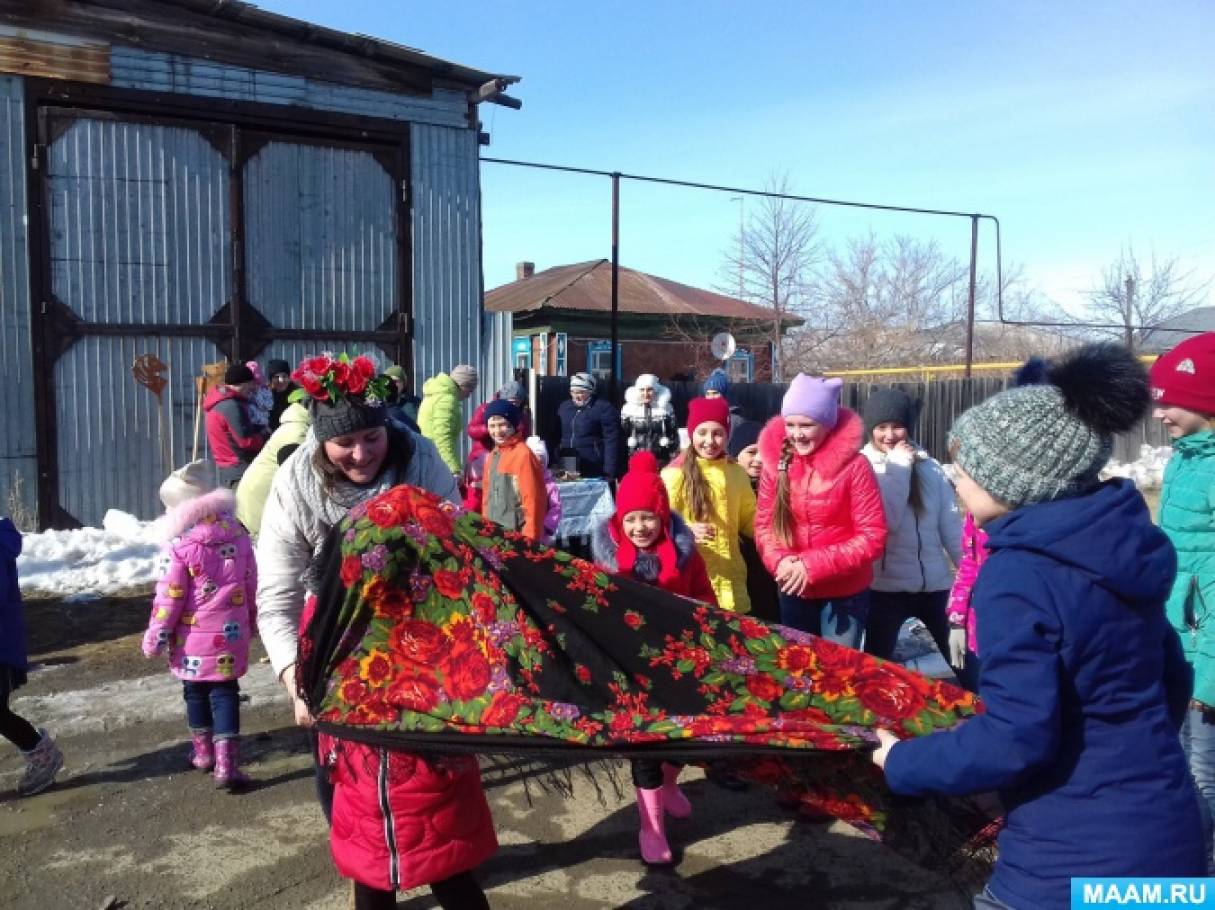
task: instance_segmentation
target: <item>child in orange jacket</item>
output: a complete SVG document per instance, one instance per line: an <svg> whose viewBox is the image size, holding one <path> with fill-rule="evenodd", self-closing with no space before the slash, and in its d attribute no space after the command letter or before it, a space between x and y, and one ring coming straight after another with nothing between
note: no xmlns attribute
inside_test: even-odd
<svg viewBox="0 0 1215 910"><path fill-rule="evenodd" d="M488 430L495 447L486 460L483 480L484 488L481 515L511 530L518 531L533 541L539 541L543 535L548 499L542 469L535 456L525 443L518 430L523 418L521 409L509 400L497 399L486 406L485 413Z"/></svg>

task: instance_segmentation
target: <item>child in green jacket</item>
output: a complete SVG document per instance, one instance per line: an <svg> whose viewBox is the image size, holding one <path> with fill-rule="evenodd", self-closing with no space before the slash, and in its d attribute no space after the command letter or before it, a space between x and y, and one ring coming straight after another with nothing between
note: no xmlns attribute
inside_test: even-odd
<svg viewBox="0 0 1215 910"><path fill-rule="evenodd" d="M1169 619L1179 633L1195 675L1193 696L1182 736L1193 776L1200 792L1207 832L1207 855L1211 872L1215 875L1215 860L1212 856L1212 820L1215 816L1215 431L1215 333L1204 333L1183 342L1161 357L1151 368L1152 397L1155 403L1154 416L1162 422L1173 440L1174 455L1166 467L1160 505L1160 524L1174 545L1178 559L1178 570L1166 608Z"/></svg>

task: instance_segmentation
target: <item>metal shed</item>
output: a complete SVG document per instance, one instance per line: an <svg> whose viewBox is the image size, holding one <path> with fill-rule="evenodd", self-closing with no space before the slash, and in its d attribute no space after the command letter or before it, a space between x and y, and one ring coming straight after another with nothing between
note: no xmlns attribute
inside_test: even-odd
<svg viewBox="0 0 1215 910"><path fill-rule="evenodd" d="M424 378L457 362L481 363L486 322L482 310L478 102L519 104L501 92L516 78L483 72L363 36L345 34L225 0L60 0L52 6L20 0L0 0L0 378L7 395L0 426L0 511L36 510L39 527L95 526L110 507L148 518L159 512L158 481L190 455L195 422L194 376L207 361L281 357L292 362L321 349L379 350L383 361L406 364L419 388ZM162 392L136 381L132 366L150 354L166 366Z"/></svg>

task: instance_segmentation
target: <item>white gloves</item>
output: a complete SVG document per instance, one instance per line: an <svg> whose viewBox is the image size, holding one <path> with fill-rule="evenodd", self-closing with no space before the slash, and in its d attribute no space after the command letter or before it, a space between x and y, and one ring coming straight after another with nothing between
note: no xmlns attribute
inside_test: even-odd
<svg viewBox="0 0 1215 910"><path fill-rule="evenodd" d="M955 670L961 670L965 667L967 648L967 631L963 628L951 628L949 634L949 663Z"/></svg>

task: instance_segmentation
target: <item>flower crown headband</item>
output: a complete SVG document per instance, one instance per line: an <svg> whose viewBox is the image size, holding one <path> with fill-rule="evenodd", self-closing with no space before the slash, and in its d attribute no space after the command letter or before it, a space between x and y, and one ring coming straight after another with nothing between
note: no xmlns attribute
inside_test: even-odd
<svg viewBox="0 0 1215 910"><path fill-rule="evenodd" d="M351 359L345 352L335 356L327 351L318 356L303 360L291 376L301 387L289 396L292 402L300 402L308 398L316 402L328 402L335 405L346 400L377 408L392 401L395 386L390 376L379 374L373 361L364 354Z"/></svg>

